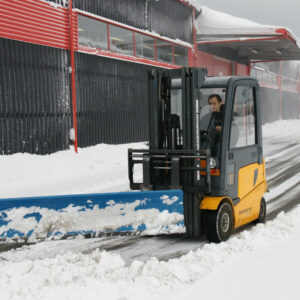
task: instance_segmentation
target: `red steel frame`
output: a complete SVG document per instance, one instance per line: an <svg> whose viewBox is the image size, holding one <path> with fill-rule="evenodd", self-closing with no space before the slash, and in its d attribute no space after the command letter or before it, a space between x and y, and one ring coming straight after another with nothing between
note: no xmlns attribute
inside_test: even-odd
<svg viewBox="0 0 300 300"><path fill-rule="evenodd" d="M72 0L69 0L69 11L70 41L70 51L71 71L71 75L72 95L72 100L73 120L73 126L75 134L74 144L74 148L76 153L78 152L78 145L77 124L77 114L76 87L76 80L75 65L74 44L74 24L73 15Z"/></svg>

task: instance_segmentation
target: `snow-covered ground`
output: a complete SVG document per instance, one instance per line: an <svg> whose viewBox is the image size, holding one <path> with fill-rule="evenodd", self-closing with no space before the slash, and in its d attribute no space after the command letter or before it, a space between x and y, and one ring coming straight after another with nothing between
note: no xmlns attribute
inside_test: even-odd
<svg viewBox="0 0 300 300"><path fill-rule="evenodd" d="M300 258L300 206L287 214L282 213L274 220L269 222L265 225L258 225L250 230L235 235L228 241L219 245L213 244L206 244L198 249L178 258L167 261L160 261L154 258L146 262L133 261L128 267L121 256L103 251L96 250L89 254L66 252L53 257L24 259L23 256L25 251L34 251L33 247L10 252L0 255L0 281L1 299L110 299L122 300L129 299L180 299L184 298L195 299L284 299L295 300L299 298ZM39 252L48 251L46 242L44 248L40 247Z"/></svg>
<svg viewBox="0 0 300 300"><path fill-rule="evenodd" d="M145 148L146 146L142 143L137 144L111 145L102 144L89 148L79 149L78 155L72 150L58 152L51 155L44 156L25 154L16 154L8 156L0 156L0 164L6 171L0 173L0 192L1 198L53 195L70 194L123 191L129 190L128 180L127 159L128 161L127 152L128 148Z"/></svg>
<svg viewBox="0 0 300 300"><path fill-rule="evenodd" d="M129 262L115 251L84 251L89 241L85 240L53 242L49 241L7 252L0 253L0 299L114 299L118 300L141 299L180 299L188 297L194 299L299 299L300 257L300 205L287 213L282 213L265 225L258 225L235 234L226 243L216 244L201 243L187 254L174 259L161 261L153 257L145 261L133 260ZM44 157L24 154L0 157L0 163L8 172L0 175L1 182L0 191L1 197L8 197L113 191L128 191L127 174L127 146L134 148L145 147L143 143L132 145L112 146L102 145L80 150L78 156L71 151L61 152ZM299 151L300 133L300 120L274 122L263 127L264 147L267 163L277 162L284 153ZM272 189L269 197L270 201L300 181L297 169L292 178L279 184ZM276 173L269 174L270 178L280 176ZM283 145L292 145L285 149Z"/></svg>
<svg viewBox="0 0 300 300"><path fill-rule="evenodd" d="M145 143L135 143L137 144L111 145L102 144L88 148L80 149L78 155L72 150L58 152L51 155L44 156L25 154L16 154L8 156L0 155L0 165L5 172L0 172L0 192L1 198L53 195L106 192L129 191L127 163L128 160L127 153L128 148L138 149L147 147ZM292 140L296 142L300 140L300 120L283 120L269 124L263 125L263 136L265 141L264 150L265 153L270 153L274 146L272 142L276 140L280 141L284 140L288 141ZM266 156L267 161L276 157L270 157Z"/></svg>

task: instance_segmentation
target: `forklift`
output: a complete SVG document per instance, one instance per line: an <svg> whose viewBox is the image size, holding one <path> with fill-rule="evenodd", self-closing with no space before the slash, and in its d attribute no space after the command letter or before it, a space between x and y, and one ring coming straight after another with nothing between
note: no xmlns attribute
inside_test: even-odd
<svg viewBox="0 0 300 300"><path fill-rule="evenodd" d="M129 180L131 189L144 191L167 190L183 190L184 225L186 230L186 235L191 238L198 238L205 233L208 241L218 243L227 240L235 229L251 222L264 223L266 216L266 203L263 196L267 189L265 166L263 155L261 114L259 87L257 80L250 77L233 76L225 77L208 77L206 68L184 68L173 70L153 70L148 73L149 125L149 149L128 149ZM209 98L217 94L222 101L222 112L211 112L209 105ZM143 182L136 182L134 174L136 165L142 165ZM215 132L218 125L222 130Z"/></svg>

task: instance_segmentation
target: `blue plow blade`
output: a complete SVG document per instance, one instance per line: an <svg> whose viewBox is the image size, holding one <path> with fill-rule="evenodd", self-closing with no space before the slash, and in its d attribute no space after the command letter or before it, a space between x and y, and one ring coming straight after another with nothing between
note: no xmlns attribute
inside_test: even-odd
<svg viewBox="0 0 300 300"><path fill-rule="evenodd" d="M0 199L0 239L4 240L12 238L31 238L33 239L46 238L50 236L60 236L84 234L95 234L121 232L137 232L144 231L148 234L157 234L174 232L184 232L183 201L183 192L180 190L167 190L163 191L148 191L113 193L68 195L20 198Z"/></svg>

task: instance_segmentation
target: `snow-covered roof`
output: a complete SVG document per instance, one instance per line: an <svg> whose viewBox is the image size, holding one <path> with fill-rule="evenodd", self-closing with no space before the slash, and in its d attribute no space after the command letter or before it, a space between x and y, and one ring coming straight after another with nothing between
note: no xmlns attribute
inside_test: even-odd
<svg viewBox="0 0 300 300"><path fill-rule="evenodd" d="M230 34L267 34L273 34L275 30L280 27L275 26L263 25L254 22L243 18L233 16L222 12L216 11L207 7L203 6L201 9L199 17L196 20L196 31L198 35L214 35L221 34L219 35Z"/></svg>
<svg viewBox="0 0 300 300"><path fill-rule="evenodd" d="M185 3L195 8L196 8L196 10L200 11L202 6L200 3L202 1L198 0L177 0L183 3Z"/></svg>
<svg viewBox="0 0 300 300"><path fill-rule="evenodd" d="M245 19L237 17L221 12L203 6L200 11L195 23L197 38L197 42L200 50L211 52L220 55L221 47L226 57L232 59L236 56L243 60L300 60L300 41L289 29L270 25L264 25ZM227 51L223 50L227 47Z"/></svg>

